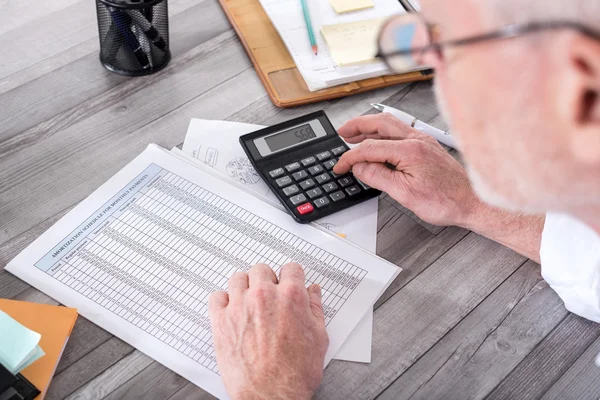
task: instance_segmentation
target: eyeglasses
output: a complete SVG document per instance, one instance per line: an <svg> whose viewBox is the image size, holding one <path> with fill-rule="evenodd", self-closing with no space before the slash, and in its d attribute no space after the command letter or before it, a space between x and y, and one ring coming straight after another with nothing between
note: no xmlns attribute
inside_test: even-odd
<svg viewBox="0 0 600 400"><path fill-rule="evenodd" d="M412 13L393 17L384 24L380 31L378 39L379 51L377 56L383 59L391 70L395 72L404 72L426 68L425 62L427 55L433 55L439 61L443 60L443 54L445 49L468 45L492 40L513 38L528 34L546 30L572 29L591 37L600 40L600 33L578 23L565 21L536 22L525 24L515 24L506 26L496 31L455 40L441 41L440 36L441 31L439 25L427 23L419 14Z"/></svg>

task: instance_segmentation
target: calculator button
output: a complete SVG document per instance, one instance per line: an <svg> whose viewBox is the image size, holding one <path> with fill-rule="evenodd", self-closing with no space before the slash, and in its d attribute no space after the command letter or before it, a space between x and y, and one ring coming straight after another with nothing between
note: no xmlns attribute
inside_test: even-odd
<svg viewBox="0 0 600 400"><path fill-rule="evenodd" d="M286 176L276 180L276 184L280 187L282 187L288 185L292 183L292 179L288 176Z"/></svg>
<svg viewBox="0 0 600 400"><path fill-rule="evenodd" d="M331 153L329 151L325 151L325 152L320 153L316 156L320 162L327 159L331 157Z"/></svg>
<svg viewBox="0 0 600 400"><path fill-rule="evenodd" d="M316 158L312 156L301 160L302 165L305 167L307 167L315 163L316 162Z"/></svg>
<svg viewBox="0 0 600 400"><path fill-rule="evenodd" d="M323 167L319 165L316 165L309 168L308 169L309 173L314 176L315 175L322 173L324 171Z"/></svg>
<svg viewBox="0 0 600 400"><path fill-rule="evenodd" d="M349 186L354 183L354 180L350 177L345 177L343 178L338 180L338 182L342 187L346 187Z"/></svg>
<svg viewBox="0 0 600 400"><path fill-rule="evenodd" d="M346 197L342 191L338 191L331 194L330 195L331 199L335 202L337 202L345 198Z"/></svg>
<svg viewBox="0 0 600 400"><path fill-rule="evenodd" d="M272 178L276 178L284 174L284 172L285 172L283 168L277 168L277 169L270 171L269 174Z"/></svg>
<svg viewBox="0 0 600 400"><path fill-rule="evenodd" d="M302 215L312 212L314 209L311 203L306 203L297 207L297 211Z"/></svg>
<svg viewBox="0 0 600 400"><path fill-rule="evenodd" d="M331 150L334 156L338 156L342 154L347 151L347 148L344 146L340 146Z"/></svg>
<svg viewBox="0 0 600 400"><path fill-rule="evenodd" d="M287 196L290 196L295 194L299 192L299 188L295 185L292 185L283 189L283 193Z"/></svg>
<svg viewBox="0 0 600 400"><path fill-rule="evenodd" d="M304 190L306 190L316 185L313 179L308 179L300 183L300 187Z"/></svg>
<svg viewBox="0 0 600 400"><path fill-rule="evenodd" d="M304 179L308 177L308 175L306 171L304 170L296 172L292 175L295 180L298 181L302 179Z"/></svg>
<svg viewBox="0 0 600 400"><path fill-rule="evenodd" d="M307 200L304 194L300 194L292 197L290 197L290 201L293 205L297 205L306 201Z"/></svg>
<svg viewBox="0 0 600 400"><path fill-rule="evenodd" d="M335 159L330 160L326 161L323 164L326 169L329 170L333 169L337 162Z"/></svg>
<svg viewBox="0 0 600 400"><path fill-rule="evenodd" d="M319 188L314 188L316 189L309 190L305 193L310 197L308 198L312 199L323 194L322 190Z"/></svg>
<svg viewBox="0 0 600 400"><path fill-rule="evenodd" d="M338 189L338 185L336 183L333 182L329 183L328 183L322 186L326 193L334 192L333 191Z"/></svg>
<svg viewBox="0 0 600 400"><path fill-rule="evenodd" d="M352 196L356 195L362 191L358 185L354 185L345 189L346 193L350 196Z"/></svg>
<svg viewBox="0 0 600 400"><path fill-rule="evenodd" d="M321 208L326 206L331 203L327 197L322 197L314 201L315 204L317 208Z"/></svg>
<svg viewBox="0 0 600 400"><path fill-rule="evenodd" d="M364 188L362 189L368 190L372 188L358 179L356 179L359 184Z"/></svg>
<svg viewBox="0 0 600 400"><path fill-rule="evenodd" d="M322 174L315 177L317 183L322 184L330 180L331 178L329 174L325 173Z"/></svg>
<svg viewBox="0 0 600 400"><path fill-rule="evenodd" d="M344 175L345 174L336 174L333 170L329 172L331 173L331 175L335 178L337 179L338 178Z"/></svg>
<svg viewBox="0 0 600 400"><path fill-rule="evenodd" d="M292 172L297 170L301 168L301 166L299 162L295 162L291 164L290 164L285 167L288 172Z"/></svg>

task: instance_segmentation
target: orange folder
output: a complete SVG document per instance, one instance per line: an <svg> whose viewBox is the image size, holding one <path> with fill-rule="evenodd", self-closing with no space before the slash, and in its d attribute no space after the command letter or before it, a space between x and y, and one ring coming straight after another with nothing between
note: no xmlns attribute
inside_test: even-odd
<svg viewBox="0 0 600 400"><path fill-rule="evenodd" d="M2 299L0 299L0 309L29 329L41 334L39 345L46 354L21 372L25 377L42 392L36 399L43 399L56 369L60 358L68 340L78 315L76 309L57 306Z"/></svg>

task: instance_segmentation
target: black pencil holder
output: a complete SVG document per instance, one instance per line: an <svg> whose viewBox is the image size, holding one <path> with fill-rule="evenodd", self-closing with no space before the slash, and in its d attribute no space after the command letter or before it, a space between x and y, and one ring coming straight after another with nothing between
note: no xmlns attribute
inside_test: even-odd
<svg viewBox="0 0 600 400"><path fill-rule="evenodd" d="M100 45L100 61L109 70L116 73L129 76L140 76L155 72L165 67L170 60L168 18L168 7L167 0L96 0Z"/></svg>

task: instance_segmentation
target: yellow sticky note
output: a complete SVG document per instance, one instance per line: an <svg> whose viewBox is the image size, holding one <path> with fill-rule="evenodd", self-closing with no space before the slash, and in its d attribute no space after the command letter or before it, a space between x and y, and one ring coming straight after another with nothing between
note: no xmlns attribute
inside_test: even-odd
<svg viewBox="0 0 600 400"><path fill-rule="evenodd" d="M356 11L368 8L374 7L374 3L373 0L329 0L331 5L337 13L342 13Z"/></svg>
<svg viewBox="0 0 600 400"><path fill-rule="evenodd" d="M350 65L374 61L377 53L377 36L380 28L384 21L384 18L381 18L331 25L322 25L321 32L329 48L329 52L337 65L342 66Z"/></svg>

